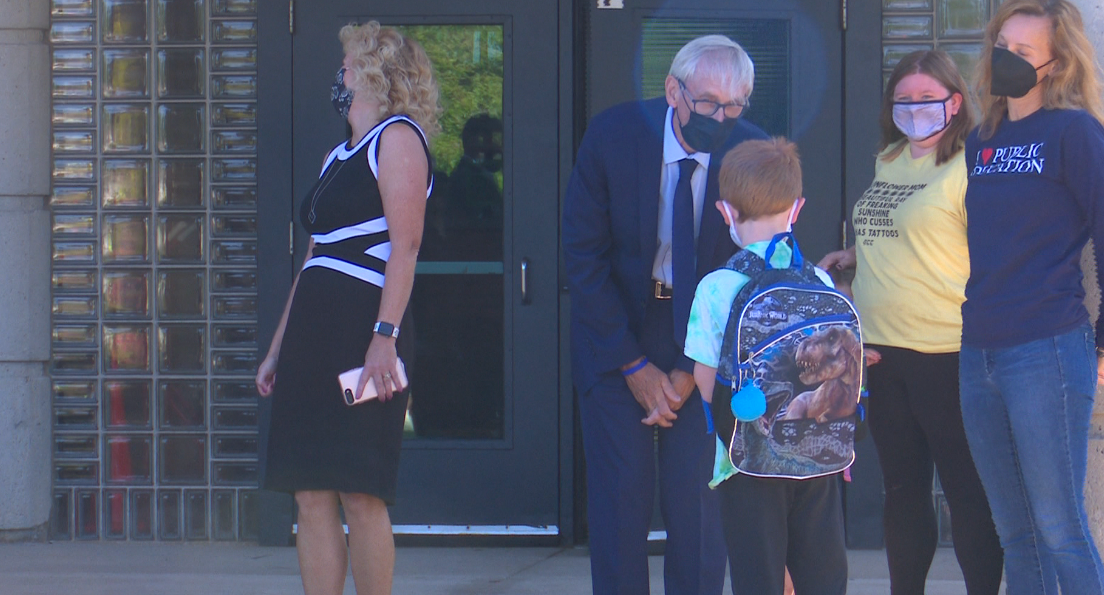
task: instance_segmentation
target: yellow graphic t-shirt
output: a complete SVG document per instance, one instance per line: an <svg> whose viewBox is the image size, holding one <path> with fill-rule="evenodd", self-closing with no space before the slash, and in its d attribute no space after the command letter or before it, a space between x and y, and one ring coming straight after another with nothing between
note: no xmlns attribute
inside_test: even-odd
<svg viewBox="0 0 1104 595"><path fill-rule="evenodd" d="M963 152L937 167L934 152L914 160L907 146L890 163L877 158L874 182L854 206L852 221L856 236L857 268L852 288L861 319L864 342L906 348L925 353L945 353L959 351L961 339L961 306L969 271L964 198L968 180Z"/></svg>

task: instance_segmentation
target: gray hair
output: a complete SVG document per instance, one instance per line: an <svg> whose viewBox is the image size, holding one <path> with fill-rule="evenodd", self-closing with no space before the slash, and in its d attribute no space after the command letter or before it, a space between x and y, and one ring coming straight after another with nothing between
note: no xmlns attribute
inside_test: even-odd
<svg viewBox="0 0 1104 595"><path fill-rule="evenodd" d="M668 74L686 83L689 79L698 74L712 79L730 90L734 96L750 96L754 82L754 66L748 55L738 43L723 35L708 35L694 39L683 46L675 56Z"/></svg>

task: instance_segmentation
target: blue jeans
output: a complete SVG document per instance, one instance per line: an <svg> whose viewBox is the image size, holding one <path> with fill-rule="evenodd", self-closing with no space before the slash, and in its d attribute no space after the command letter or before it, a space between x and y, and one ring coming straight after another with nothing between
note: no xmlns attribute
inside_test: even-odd
<svg viewBox="0 0 1104 595"><path fill-rule="evenodd" d="M1002 349L978 349L963 344L960 354L961 409L969 445L992 510L994 520L1005 554L1005 569L1008 595L1057 594L1059 583L1063 594L1104 595L1104 569L1092 538L1084 506L1083 490L1086 478L1088 434L1096 381L1096 362L1093 331L1087 324L1065 334Z"/></svg>

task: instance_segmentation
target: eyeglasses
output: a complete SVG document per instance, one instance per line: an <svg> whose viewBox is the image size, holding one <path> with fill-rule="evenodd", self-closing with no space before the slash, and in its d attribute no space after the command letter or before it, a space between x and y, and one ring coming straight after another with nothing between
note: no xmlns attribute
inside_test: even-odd
<svg viewBox="0 0 1104 595"><path fill-rule="evenodd" d="M689 100L692 110L699 115L707 117L711 117L723 108L724 118L737 118L743 110L750 106L750 101L746 98L741 101L721 104L715 101L704 99L695 99L690 96L687 87L683 81L676 79L679 82L680 88Z"/></svg>

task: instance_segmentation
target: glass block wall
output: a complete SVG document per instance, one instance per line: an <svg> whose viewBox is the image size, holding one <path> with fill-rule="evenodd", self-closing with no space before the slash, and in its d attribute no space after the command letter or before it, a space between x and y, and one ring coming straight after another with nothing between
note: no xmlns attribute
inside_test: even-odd
<svg viewBox="0 0 1104 595"><path fill-rule="evenodd" d="M52 368L54 441L52 539L238 540L256 537L257 434L254 374L257 330L256 105L257 0L51 0L52 88Z"/></svg>
<svg viewBox="0 0 1104 595"><path fill-rule="evenodd" d="M883 0L882 38L883 60L883 83L887 80L892 70L905 55L918 50L939 49L946 51L955 61L968 84L972 84L972 75L980 52L986 24L1001 0ZM952 546L949 508L937 475L933 483L933 495L939 527L938 533L940 546Z"/></svg>

